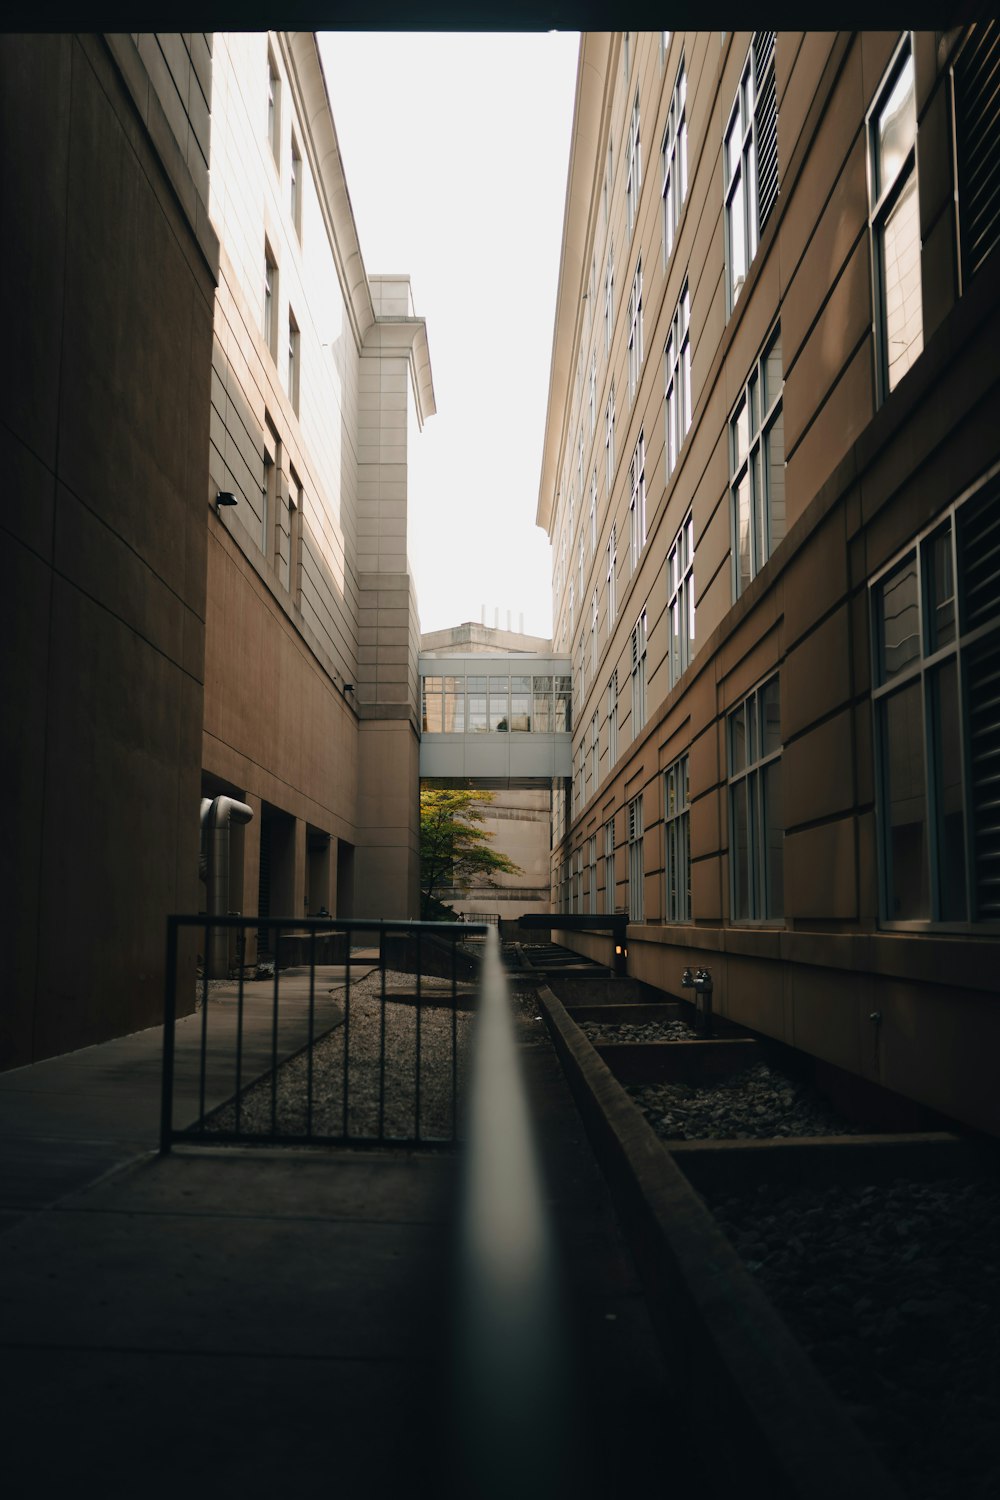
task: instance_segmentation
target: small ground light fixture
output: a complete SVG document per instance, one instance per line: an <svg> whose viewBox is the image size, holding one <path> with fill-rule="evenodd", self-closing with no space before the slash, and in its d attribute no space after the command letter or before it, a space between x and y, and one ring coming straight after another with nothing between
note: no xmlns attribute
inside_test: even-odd
<svg viewBox="0 0 1000 1500"><path fill-rule="evenodd" d="M231 492L223 491L220 490L217 494L215 502L215 507L218 513L222 507L229 506L234 506L238 504L237 496Z"/></svg>

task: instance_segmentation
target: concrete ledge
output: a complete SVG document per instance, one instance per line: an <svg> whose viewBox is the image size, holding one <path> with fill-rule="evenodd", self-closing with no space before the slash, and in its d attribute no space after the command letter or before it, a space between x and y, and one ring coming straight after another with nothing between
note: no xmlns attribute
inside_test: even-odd
<svg viewBox="0 0 1000 1500"><path fill-rule="evenodd" d="M576 1001L566 1006L567 1012L573 1020L603 1023L637 1025L684 1019L689 1019L681 1002L649 1003L635 1003L623 1002L619 1004L598 1001L591 1003Z"/></svg>
<svg viewBox="0 0 1000 1500"><path fill-rule="evenodd" d="M538 1001L619 1212L642 1278L649 1309L659 1335L680 1419L688 1423L716 1483L739 1492L808 1500L901 1500L901 1493L743 1265L694 1189L552 992L542 988Z"/></svg>
<svg viewBox="0 0 1000 1500"><path fill-rule="evenodd" d="M670 1155L698 1191L717 1193L745 1193L762 1185L827 1187L851 1182L859 1185L886 1184L898 1177L920 1180L981 1174L986 1160L985 1148L947 1132L821 1137L797 1140L679 1141L670 1145Z"/></svg>

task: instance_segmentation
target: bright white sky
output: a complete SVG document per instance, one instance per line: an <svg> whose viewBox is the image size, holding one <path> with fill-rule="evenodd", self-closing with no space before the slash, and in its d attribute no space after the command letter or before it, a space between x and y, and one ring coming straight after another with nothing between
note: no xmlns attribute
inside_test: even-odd
<svg viewBox="0 0 1000 1500"><path fill-rule="evenodd" d="M515 631L521 612L528 634L551 634L551 576L549 540L535 525L579 40L576 33L526 35L322 33L321 52L363 256L369 274L409 272L416 312L426 318L438 412L411 445L409 457L409 549L424 632L479 619L484 605L489 626L498 607L503 628L509 609Z"/></svg>

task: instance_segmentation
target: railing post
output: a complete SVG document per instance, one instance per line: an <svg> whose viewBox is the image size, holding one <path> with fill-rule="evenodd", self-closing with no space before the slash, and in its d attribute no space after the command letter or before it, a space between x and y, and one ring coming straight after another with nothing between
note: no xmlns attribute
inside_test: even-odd
<svg viewBox="0 0 1000 1500"><path fill-rule="evenodd" d="M174 1063L177 968L177 918L169 915L167 922L165 969L164 1022L160 1134L160 1152L165 1155L171 1151L172 1133L173 1079Z"/></svg>

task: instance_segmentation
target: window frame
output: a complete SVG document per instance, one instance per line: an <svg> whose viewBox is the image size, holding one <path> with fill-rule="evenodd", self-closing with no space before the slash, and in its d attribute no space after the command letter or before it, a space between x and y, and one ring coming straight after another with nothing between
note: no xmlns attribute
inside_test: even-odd
<svg viewBox="0 0 1000 1500"><path fill-rule="evenodd" d="M682 53L675 79L661 148L662 182L661 192L662 210L663 266L667 268L672 254L688 187L687 120L686 110L687 92L686 60Z"/></svg>
<svg viewBox="0 0 1000 1500"><path fill-rule="evenodd" d="M645 461L645 445L644 432L641 428L629 469L630 490L629 516L630 520L630 547L631 569L633 576L637 572L641 556L647 540L647 529Z"/></svg>
<svg viewBox="0 0 1000 1500"><path fill-rule="evenodd" d="M669 638L668 661L669 685L671 689L679 682L694 656L695 628L694 542L693 513L689 510L677 532L667 556L668 618ZM685 632L679 628L682 621L688 626Z"/></svg>
<svg viewBox="0 0 1000 1500"><path fill-rule="evenodd" d="M640 101L638 89L634 98L628 129L627 146L627 169L625 186L627 239L631 240L635 228L642 177L641 168Z"/></svg>
<svg viewBox="0 0 1000 1500"><path fill-rule="evenodd" d="M768 769L782 761L783 742L774 750L766 751L763 712L766 690L773 683L778 683L779 737L780 733L780 672L774 671L767 675L726 712L726 740L728 811L729 923L733 925L784 926L784 819L781 828L782 866L782 912L769 911L768 891L771 880L770 857L767 838ZM746 787L747 912L737 914L736 825L736 798L733 787ZM751 724L750 734L744 736L745 750L744 765L734 767L734 722L739 714L744 716L744 726Z"/></svg>
<svg viewBox="0 0 1000 1500"><path fill-rule="evenodd" d="M671 320L670 329L664 351L665 472L668 480L677 468L681 449L691 426L692 409L691 392L690 313L689 282L686 277Z"/></svg>
<svg viewBox="0 0 1000 1500"><path fill-rule="evenodd" d="M618 740L618 673L616 667L608 680L607 699L608 743L609 753L609 775L617 763L619 751Z"/></svg>
<svg viewBox="0 0 1000 1500"><path fill-rule="evenodd" d="M775 321L756 357L727 422L730 472L729 490L732 598L734 602L744 593L781 544L787 533L787 516L785 509L784 471L786 466L783 421L784 371L780 321ZM780 532L776 529L771 456L774 431L781 423L782 513ZM749 572L744 581L740 550L740 485L746 478L748 510ZM781 386L778 395L769 394L768 362L776 352L781 363ZM747 446L745 456L739 453L739 422L741 410L747 412ZM763 488L759 496L753 491L757 475Z"/></svg>
<svg viewBox="0 0 1000 1500"><path fill-rule="evenodd" d="M645 890L643 792L639 793L628 802L626 810L627 858L627 895L629 922L645 923Z"/></svg>
<svg viewBox="0 0 1000 1500"><path fill-rule="evenodd" d="M617 549L616 524L612 522L606 553L607 564L606 573L608 596L608 638L610 642L617 618Z"/></svg>
<svg viewBox="0 0 1000 1500"><path fill-rule="evenodd" d="M632 739L634 743L647 722L647 694L646 669L648 646L648 622L647 611L645 606L641 611L631 632L631 687L632 691L631 714Z"/></svg>
<svg viewBox="0 0 1000 1500"><path fill-rule="evenodd" d="M872 270L873 347L874 351L876 406L881 406L923 351L922 245L920 238L919 183L917 146L918 128L916 105L916 66L911 32L903 32L881 79L865 118L869 245ZM917 258L916 286L919 303L919 328L916 336L907 347L907 366L893 381L888 352L890 340L884 244L887 223L912 182L914 197L914 212L916 216ZM911 71L912 140L890 182L882 184L879 179L878 152L878 126L883 110L908 65Z"/></svg>
<svg viewBox="0 0 1000 1500"><path fill-rule="evenodd" d="M627 350L627 357L630 401L634 401L638 386L643 357L643 313L642 290L642 261L640 256L638 260L630 294L628 313L629 330Z"/></svg>
<svg viewBox="0 0 1000 1500"><path fill-rule="evenodd" d="M689 754L685 752L662 772L664 848L664 921L670 923L689 923L692 919L691 886ZM674 881L671 871L678 871L680 878ZM671 791L674 795L671 809Z"/></svg>

